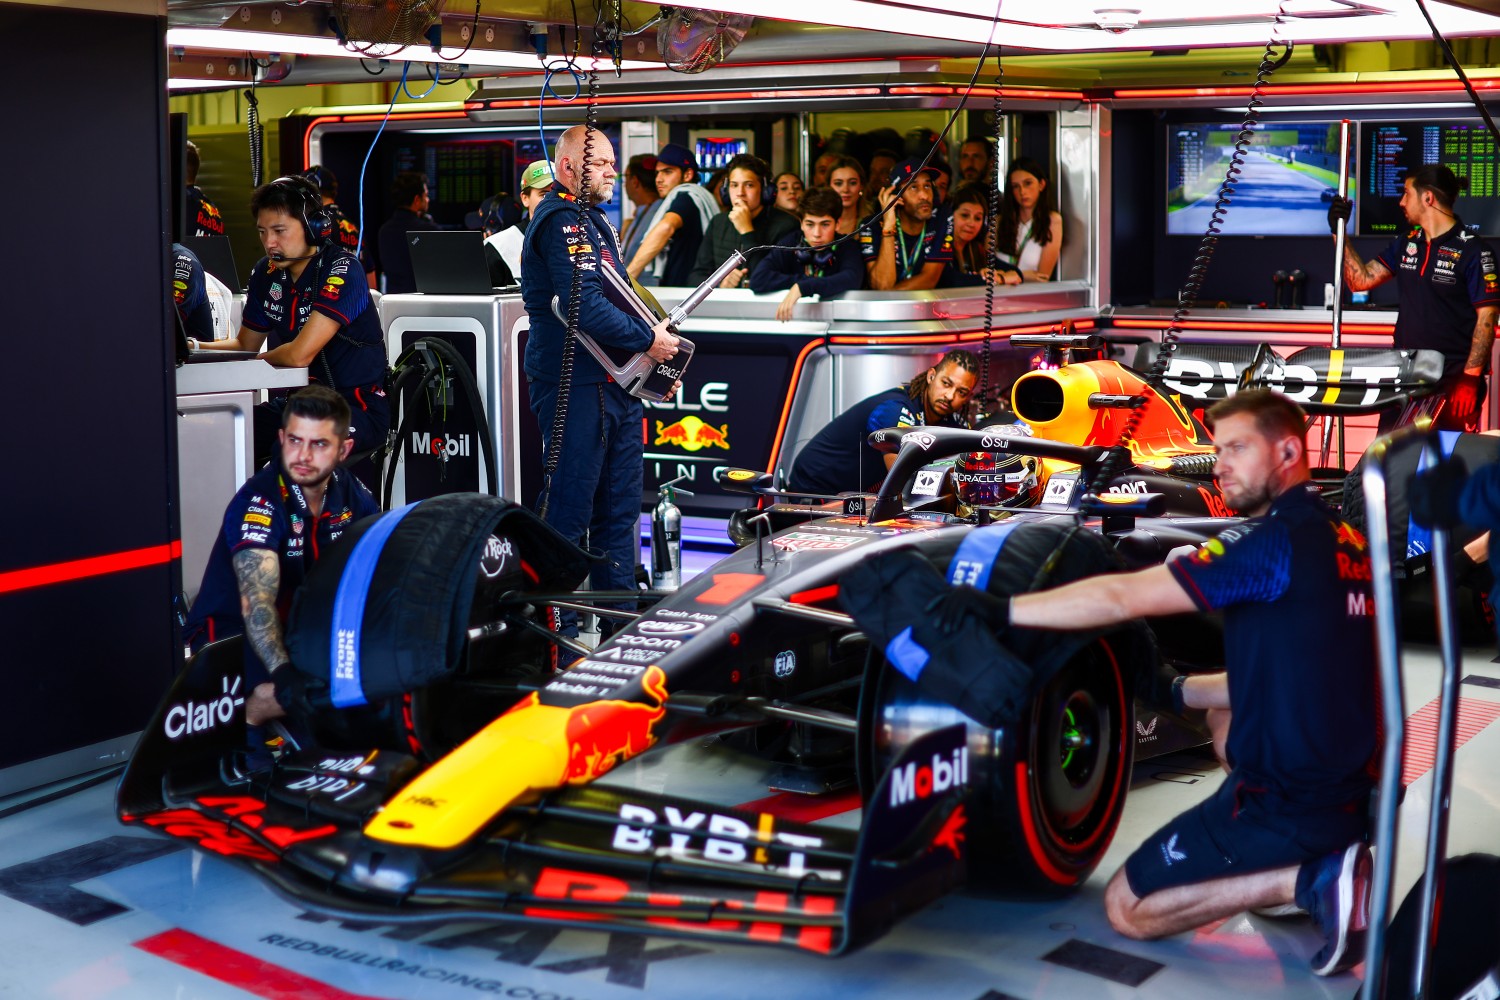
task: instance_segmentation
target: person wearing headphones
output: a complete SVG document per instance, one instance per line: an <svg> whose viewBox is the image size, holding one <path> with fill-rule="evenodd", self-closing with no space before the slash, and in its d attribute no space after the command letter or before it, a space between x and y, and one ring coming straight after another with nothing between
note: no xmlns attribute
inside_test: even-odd
<svg viewBox="0 0 1500 1000"><path fill-rule="evenodd" d="M1393 339L1396 349L1434 349L1444 355L1444 374L1438 394L1442 402L1433 417L1438 430L1477 431L1485 392L1497 313L1500 309L1500 280L1493 251L1483 239L1467 229L1454 211L1454 203L1466 180L1460 181L1447 166L1426 163L1406 176L1400 207L1411 228L1371 261L1364 262L1348 240L1345 244L1343 263L1346 285L1353 291L1367 290L1396 278L1401 303ZM1328 211L1331 230L1350 217L1352 202L1336 195ZM1401 421L1401 409L1383 411L1379 429L1384 433Z"/></svg>
<svg viewBox="0 0 1500 1000"><path fill-rule="evenodd" d="M835 245L837 222L843 207L840 195L830 188L814 188L803 195L799 202L800 230L789 233L778 241L778 247L768 252L752 271L748 285L757 295L787 289L775 315L782 323L791 319L797 302L805 295L816 295L826 299L860 288L866 278L860 247L850 239Z"/></svg>
<svg viewBox="0 0 1500 1000"><path fill-rule="evenodd" d="M326 166L316 165L306 170L305 175L319 190L323 207L333 226L334 237L348 253L359 256L365 271L367 284L371 288L377 287L374 265L370 263L369 254L362 253L359 227L343 212L336 202L338 195L338 181L336 175Z"/></svg>
<svg viewBox="0 0 1500 1000"><path fill-rule="evenodd" d="M267 344L263 359L275 367L307 367L309 380L334 390L348 402L352 412L350 430L355 452L367 452L386 441L390 416L384 386L388 366L382 329L358 260L338 245L317 189L304 176L283 177L257 188L249 204L266 256L256 263L246 291L241 326L236 337L211 343L189 341L190 348L258 351ZM271 456L287 395L283 390L255 408L255 450L258 461ZM352 468L368 486L375 486L375 470L367 458Z"/></svg>
<svg viewBox="0 0 1500 1000"><path fill-rule="evenodd" d="M414 231L436 231L442 228L429 216L430 200L428 179L424 173L404 171L397 174L391 189L392 200L397 207L391 217L380 227L375 248L376 256L372 263L385 277L385 292L389 294L417 292L407 235Z"/></svg>
<svg viewBox="0 0 1500 1000"><path fill-rule="evenodd" d="M688 277L688 283L695 286L707 279L736 250L747 255L747 264L725 276L719 287L739 288L753 269L767 253L763 249L750 254L750 249L780 242L797 231L797 220L774 206L776 191L771 184L770 168L761 158L748 154L739 154L729 161L719 195L731 205L728 211L715 216L710 222L698 251L695 264Z"/></svg>

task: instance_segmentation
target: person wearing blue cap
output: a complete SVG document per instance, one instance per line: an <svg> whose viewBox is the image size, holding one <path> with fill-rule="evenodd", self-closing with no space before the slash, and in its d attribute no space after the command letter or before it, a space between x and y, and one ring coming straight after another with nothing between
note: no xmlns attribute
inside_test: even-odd
<svg viewBox="0 0 1500 1000"><path fill-rule="evenodd" d="M897 164L890 174L890 186L879 189L881 214L861 231L861 242L872 290L915 290L936 288L952 252L944 248L945 223L934 215L938 203L935 184L940 172L916 157Z"/></svg>
<svg viewBox="0 0 1500 1000"><path fill-rule="evenodd" d="M703 236L710 222L719 211L719 206L709 191L698 183L698 165L692 152L681 145L669 142L657 155L656 187L660 197L639 248L627 265L628 273L644 285L687 286Z"/></svg>

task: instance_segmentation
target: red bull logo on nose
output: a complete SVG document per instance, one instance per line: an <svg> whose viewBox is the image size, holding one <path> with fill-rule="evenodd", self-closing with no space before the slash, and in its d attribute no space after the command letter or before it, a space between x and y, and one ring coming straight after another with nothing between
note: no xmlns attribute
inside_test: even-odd
<svg viewBox="0 0 1500 1000"><path fill-rule="evenodd" d="M727 435L728 423L717 426L705 423L695 415L687 415L669 425L657 420L655 445L670 444L691 452L714 446L728 450L730 446Z"/></svg>
<svg viewBox="0 0 1500 1000"><path fill-rule="evenodd" d="M571 783L588 782L603 775L623 760L642 753L655 742L654 728L665 715L667 692L664 672L655 665L648 667L642 679L643 690L656 704L611 699L592 702L570 710L565 729L568 748L568 760L563 782Z"/></svg>

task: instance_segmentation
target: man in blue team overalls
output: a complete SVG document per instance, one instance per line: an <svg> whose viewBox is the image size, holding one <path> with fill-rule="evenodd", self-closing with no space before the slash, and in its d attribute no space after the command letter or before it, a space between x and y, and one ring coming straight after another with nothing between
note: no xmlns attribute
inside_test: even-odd
<svg viewBox="0 0 1500 1000"><path fill-rule="evenodd" d="M205 643L244 633L246 638L247 721L254 725L283 714L275 704L271 673L290 662L283 639L283 621L294 593L320 555L359 519L380 511L369 491L341 464L352 451L349 407L341 396L322 386L308 386L286 399L276 458L247 481L229 503L186 626L185 637L195 651Z"/></svg>
<svg viewBox="0 0 1500 1000"><path fill-rule="evenodd" d="M579 281L578 327L601 344L647 353L657 361L669 361L677 352L677 341L664 320L653 327L614 306L605 295L597 269L608 266L627 276L614 230L597 205L610 199L614 182L615 153L609 140L597 130L590 136L587 168L584 164L585 128L577 125L563 134L556 147L556 184L533 212L523 246L522 296L531 321L524 361L531 406L542 432L544 449L551 447L567 327L552 312L554 295L566 316L576 271ZM604 553L606 560L591 576L594 589L635 589L636 530L640 514L643 471L642 403L615 383L581 345L572 346L573 366L558 466L544 489L545 520L565 537ZM564 619L564 632L576 634L576 619ZM580 198L586 207L580 225Z"/></svg>
<svg viewBox="0 0 1500 1000"><path fill-rule="evenodd" d="M1362 960L1371 874L1370 854L1364 844L1378 742L1371 569L1364 539L1310 490L1303 412L1293 402L1269 390L1245 390L1216 404L1209 412L1217 456L1216 475L1227 502L1247 518L1196 550L1149 569L1091 577L1055 588L1005 597L964 585L953 587L932 610L939 627L951 632L971 614L997 628L1088 630L1149 616L1223 611L1226 672L1177 677L1174 699L1187 708L1205 709L1229 773L1215 795L1170 821L1142 844L1110 881L1104 897L1110 924L1128 938L1149 939L1180 933L1247 910L1285 916L1294 906L1310 912L1326 939L1311 965L1318 976L1344 972Z"/></svg>
<svg viewBox="0 0 1500 1000"><path fill-rule="evenodd" d="M267 255L256 264L247 289L239 335L229 340L189 344L201 348L257 351L270 339L262 359L277 367L307 367L309 380L336 391L348 403L352 413L350 432L354 452L367 452L384 443L389 427L389 411L383 387L387 368L383 331L366 284L361 263L334 240L333 222L323 210L321 195L311 182L301 176L280 178L255 190L250 208ZM264 460L274 451L285 393L256 408L256 457ZM369 485L374 485L374 470L366 461L353 470Z"/></svg>

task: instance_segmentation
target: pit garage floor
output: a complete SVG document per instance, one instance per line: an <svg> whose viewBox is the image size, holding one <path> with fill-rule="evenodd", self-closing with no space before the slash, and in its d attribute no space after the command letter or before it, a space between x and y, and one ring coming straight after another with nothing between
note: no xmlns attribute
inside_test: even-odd
<svg viewBox="0 0 1500 1000"><path fill-rule="evenodd" d="M111 781L18 812L19 799L0 804L0 996L65 1000L199 998L458 1000L490 996L552 1000L731 998L921 997L925 1000L1002 1000L1006 998L1353 997L1362 972L1322 981L1307 971L1318 937L1306 920L1276 921L1244 915L1164 941L1139 944L1112 933L1101 912L1104 884L1134 846L1172 815L1209 794L1221 777L1201 756L1181 755L1138 764L1121 827L1101 868L1080 892L1063 900L1021 903L956 894L907 919L884 938L845 958L823 959L779 950L522 926L462 924L417 928L344 924L307 915L228 863L168 840L147 837L114 823ZM1472 649L1465 656L1460 733L1449 853L1500 852L1500 724L1500 667L1490 662L1494 650ZM680 746L623 765L607 781L734 805L767 798L764 765L711 743ZM1410 751L1396 898L1402 898L1418 876L1431 786L1430 754ZM1418 734L1435 714L1438 660L1430 648L1413 648L1407 657L1408 709ZM840 825L858 821L846 799L818 804ZM807 800L776 796L771 808L809 807Z"/></svg>

